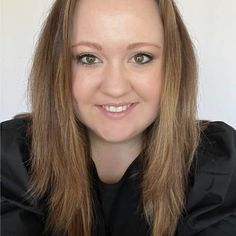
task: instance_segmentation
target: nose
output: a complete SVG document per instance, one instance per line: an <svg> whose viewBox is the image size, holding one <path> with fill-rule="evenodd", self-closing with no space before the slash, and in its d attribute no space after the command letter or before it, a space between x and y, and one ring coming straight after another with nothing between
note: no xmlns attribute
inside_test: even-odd
<svg viewBox="0 0 236 236"><path fill-rule="evenodd" d="M121 97L130 92L131 88L132 88L128 74L128 73L124 67L120 64L116 63L118 64L113 63L115 64L106 65L103 72L103 77L102 81L100 85L100 91L108 96L113 97Z"/></svg>

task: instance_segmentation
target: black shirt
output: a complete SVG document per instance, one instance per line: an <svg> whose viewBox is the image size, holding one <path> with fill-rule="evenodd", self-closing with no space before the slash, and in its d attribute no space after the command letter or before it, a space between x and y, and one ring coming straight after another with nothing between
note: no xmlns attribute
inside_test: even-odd
<svg viewBox="0 0 236 236"><path fill-rule="evenodd" d="M114 201L122 184L123 180L123 177L119 182L112 184L107 184L98 179L98 185L99 195L102 206L103 213L104 215L105 223L108 227L109 223L109 221L110 215Z"/></svg>
<svg viewBox="0 0 236 236"><path fill-rule="evenodd" d="M189 177L190 187L187 196L187 212L177 226L176 236L236 236L236 133L234 129L222 122L211 122L208 127L201 135L201 140L197 153L193 162L192 171ZM28 170L29 166L29 151L28 142L25 133L28 121L21 118L1 123L1 156L2 179L1 186L2 196L1 203L2 225L1 232L3 236L33 236L42 235L43 228L45 227L45 213L42 207L36 199L31 199L27 198L26 194L29 178ZM149 226L145 220L142 210L138 208L139 196L138 184L140 181L137 175L140 163L140 156L134 160L126 171L121 180L116 184L109 185L103 183L99 180L95 167L94 172L95 193L94 197L96 204L96 222L94 225L93 236L150 236Z"/></svg>

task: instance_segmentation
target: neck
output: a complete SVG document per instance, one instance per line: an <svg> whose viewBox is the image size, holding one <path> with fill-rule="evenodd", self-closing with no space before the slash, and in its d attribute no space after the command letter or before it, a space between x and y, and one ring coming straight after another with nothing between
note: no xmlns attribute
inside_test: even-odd
<svg viewBox="0 0 236 236"><path fill-rule="evenodd" d="M113 143L109 142L91 134L89 135L90 139L91 151L92 158L96 166L98 174L101 180L105 182L115 182L119 180L122 176L128 167L140 153L142 148L142 135L136 137L130 140L126 140L125 142Z"/></svg>

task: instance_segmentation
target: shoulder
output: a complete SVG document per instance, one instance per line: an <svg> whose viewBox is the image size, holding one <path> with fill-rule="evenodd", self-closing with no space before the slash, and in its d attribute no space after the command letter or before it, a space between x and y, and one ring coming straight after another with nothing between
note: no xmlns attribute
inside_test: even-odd
<svg viewBox="0 0 236 236"><path fill-rule="evenodd" d="M31 120L30 121L30 117L21 117L23 118L18 117L20 118L16 118L2 122L1 123L1 131L4 132L10 132L19 133L17 132L21 131L25 130L28 125L29 125Z"/></svg>
<svg viewBox="0 0 236 236"><path fill-rule="evenodd" d="M236 131L230 126L223 122L218 121L216 122L209 122L206 127L202 129L201 133L201 137L199 147L196 153L196 157L193 163L196 172L202 172L210 170L213 172L220 173L227 171L227 173L235 171L236 165Z"/></svg>
<svg viewBox="0 0 236 236"><path fill-rule="evenodd" d="M209 122L206 127L207 128L202 129L201 133L201 137L199 147L196 153L196 157L193 163L195 175L202 173L211 173L211 174L215 173L215 175L225 174L225 178L231 178L236 169L236 131L230 126L223 122L218 121L216 122Z"/></svg>
<svg viewBox="0 0 236 236"><path fill-rule="evenodd" d="M10 138L12 138L21 136L25 134L26 134L27 129L29 126L31 121L29 117L23 117L21 118L16 118L2 122L0 123L1 125L1 136L4 138L12 137Z"/></svg>
<svg viewBox="0 0 236 236"><path fill-rule="evenodd" d="M229 188L232 183L232 181L236 181L236 133L235 129L223 122L210 122L205 129L202 130L200 144L198 149L196 155L193 165L194 166L192 175L194 176L194 181L195 187L198 181L202 189L208 185L206 184L211 184L216 194L217 195L222 198L222 202L229 190ZM214 181L214 186L212 182L212 181Z"/></svg>
<svg viewBox="0 0 236 236"><path fill-rule="evenodd" d="M1 123L1 205L2 233L5 235L41 235L43 228L43 209L38 206L36 199L32 199L28 194L29 181L30 151L30 139L28 133L28 129L30 126L30 119L26 118L19 118L7 121ZM12 225L16 225L13 228Z"/></svg>
<svg viewBox="0 0 236 236"><path fill-rule="evenodd" d="M189 191L187 195L187 212L182 227L180 231L185 235L194 235L196 234L200 236L211 235L236 235L236 151L236 131L230 126L223 122L209 122L206 127L202 131L200 144L195 156L190 174L190 180Z"/></svg>
<svg viewBox="0 0 236 236"><path fill-rule="evenodd" d="M2 149L1 151L1 155L4 161L7 158L11 159L16 157L17 156L22 158L24 161L28 153L29 146L30 140L29 136L30 118L17 118L11 120L5 121L1 123L1 145ZM9 156L8 154L15 154Z"/></svg>
<svg viewBox="0 0 236 236"><path fill-rule="evenodd" d="M1 172L3 193L7 199L8 198L18 200L23 199L25 194L27 190L28 180L28 176L30 145L30 141L28 137L27 132L29 125L30 121L27 119L13 119L1 123L1 161L2 167Z"/></svg>
<svg viewBox="0 0 236 236"><path fill-rule="evenodd" d="M28 178L29 154L30 151L29 148L30 139L29 139L27 134L30 121L29 119L13 119L1 123L1 160L2 168L1 172L2 178L3 190L6 190L5 194L22 198L26 191ZM15 186L15 188L11 188L11 186ZM17 186L14 184L18 183Z"/></svg>
<svg viewBox="0 0 236 236"><path fill-rule="evenodd" d="M225 123L221 121L216 121L214 122L209 122L206 126L206 127L202 129L201 136L201 142L200 144L205 150L211 148L209 149L213 148L216 150L220 150L220 148L222 152L224 150L226 151L231 150L229 151L235 152L236 138L236 132L234 128Z"/></svg>

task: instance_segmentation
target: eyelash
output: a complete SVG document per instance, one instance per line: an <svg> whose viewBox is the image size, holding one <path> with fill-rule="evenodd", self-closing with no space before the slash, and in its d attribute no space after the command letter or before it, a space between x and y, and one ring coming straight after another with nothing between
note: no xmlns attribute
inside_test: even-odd
<svg viewBox="0 0 236 236"><path fill-rule="evenodd" d="M91 57L95 59L98 58L92 54L87 53L85 54L79 54L74 56L73 59L77 62L75 63L80 64L84 66L95 66L93 65L97 64L96 62L91 64L83 62L82 59L87 57ZM133 56L134 57L143 56L148 58L148 60L146 62L142 63L138 63L136 64L143 65L144 65L152 61L153 60L153 56L149 54L142 52L140 52ZM99 63L100 63L99 61L98 64Z"/></svg>

